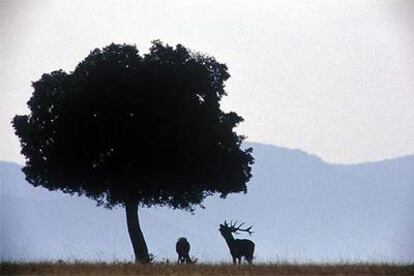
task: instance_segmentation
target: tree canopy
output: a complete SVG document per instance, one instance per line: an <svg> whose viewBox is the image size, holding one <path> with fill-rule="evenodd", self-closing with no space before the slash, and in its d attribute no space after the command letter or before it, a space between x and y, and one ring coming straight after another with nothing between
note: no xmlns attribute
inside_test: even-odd
<svg viewBox="0 0 414 276"><path fill-rule="evenodd" d="M218 62L212 57L191 51L181 45L173 47L154 40L148 54L140 55L135 46L123 44L112 44L102 49L95 49L69 73L60 70L45 74L37 81L33 82L34 93L28 103L30 114L14 116L13 125L22 147L22 153L26 158L24 172L28 181L35 186L42 186L50 190L60 190L66 193L84 195L108 207L123 204L127 201L137 202L143 206L164 205L175 208L191 209L207 196L217 192L223 197L230 193L247 192L246 184L251 177L251 166L254 160L250 149L242 149L241 145L244 138L233 130L243 119L234 112L224 112L220 107L220 101L225 94L224 83L230 76L226 65Z"/></svg>

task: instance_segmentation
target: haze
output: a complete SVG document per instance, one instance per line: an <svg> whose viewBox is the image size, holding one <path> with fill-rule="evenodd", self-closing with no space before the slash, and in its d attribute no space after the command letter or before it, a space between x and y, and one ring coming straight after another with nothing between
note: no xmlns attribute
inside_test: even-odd
<svg viewBox="0 0 414 276"><path fill-rule="evenodd" d="M13 115L27 113L26 103L32 93L31 82L40 78L41 74L60 69L71 71L93 48L105 46L112 42L136 44L141 53L147 51L151 40L158 39L172 45L180 43L194 50L204 52L227 64L232 77L227 83L228 96L223 101L224 110L234 110L246 119L237 130L253 141L300 149L316 154L328 161L338 163L355 163L385 159L414 153L414 32L413 25L414 5L411 1L200 1L15 1L1 0L0 5L1 58L0 63L0 142L0 160L23 162L18 141L10 124Z"/></svg>

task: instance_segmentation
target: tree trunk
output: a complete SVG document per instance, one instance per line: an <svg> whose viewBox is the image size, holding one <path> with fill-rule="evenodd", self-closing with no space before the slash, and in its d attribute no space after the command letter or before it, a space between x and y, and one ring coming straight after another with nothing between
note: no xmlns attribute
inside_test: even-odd
<svg viewBox="0 0 414 276"><path fill-rule="evenodd" d="M125 202L126 215L128 230L134 251L135 257L135 262L145 263L149 263L150 261L148 250L144 237L139 224L138 211L138 203L134 202Z"/></svg>

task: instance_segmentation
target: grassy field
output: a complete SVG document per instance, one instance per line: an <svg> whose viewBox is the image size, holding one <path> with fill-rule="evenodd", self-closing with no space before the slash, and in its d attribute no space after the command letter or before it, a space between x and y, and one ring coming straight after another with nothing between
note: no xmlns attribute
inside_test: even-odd
<svg viewBox="0 0 414 276"><path fill-rule="evenodd" d="M138 265L131 263L83 263L79 262L69 263L28 263L2 262L0 268L0 274L3 275L102 275L414 275L414 264L307 264L266 264L234 266L229 264L208 264L186 265L162 264Z"/></svg>

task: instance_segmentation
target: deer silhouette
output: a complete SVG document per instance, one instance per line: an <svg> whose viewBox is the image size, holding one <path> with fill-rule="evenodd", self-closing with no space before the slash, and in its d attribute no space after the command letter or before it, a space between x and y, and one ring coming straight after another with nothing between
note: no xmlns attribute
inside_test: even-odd
<svg viewBox="0 0 414 276"><path fill-rule="evenodd" d="M255 243L250 240L246 239L234 239L233 234L238 234L238 232L247 232L250 236L253 232L251 230L252 226L244 229L240 228L245 224L243 223L236 227L237 221L233 224L231 220L230 225L225 221L224 224L220 224L219 230L221 234L224 238L230 250L233 259L233 263L236 264L237 259L239 265L243 256L250 265L252 263L255 246Z"/></svg>
<svg viewBox="0 0 414 276"><path fill-rule="evenodd" d="M176 251L178 255L177 263L188 263L186 264L196 263L197 261L197 259L194 260L194 261L189 257L190 245L186 238L182 237L178 239L176 243Z"/></svg>

